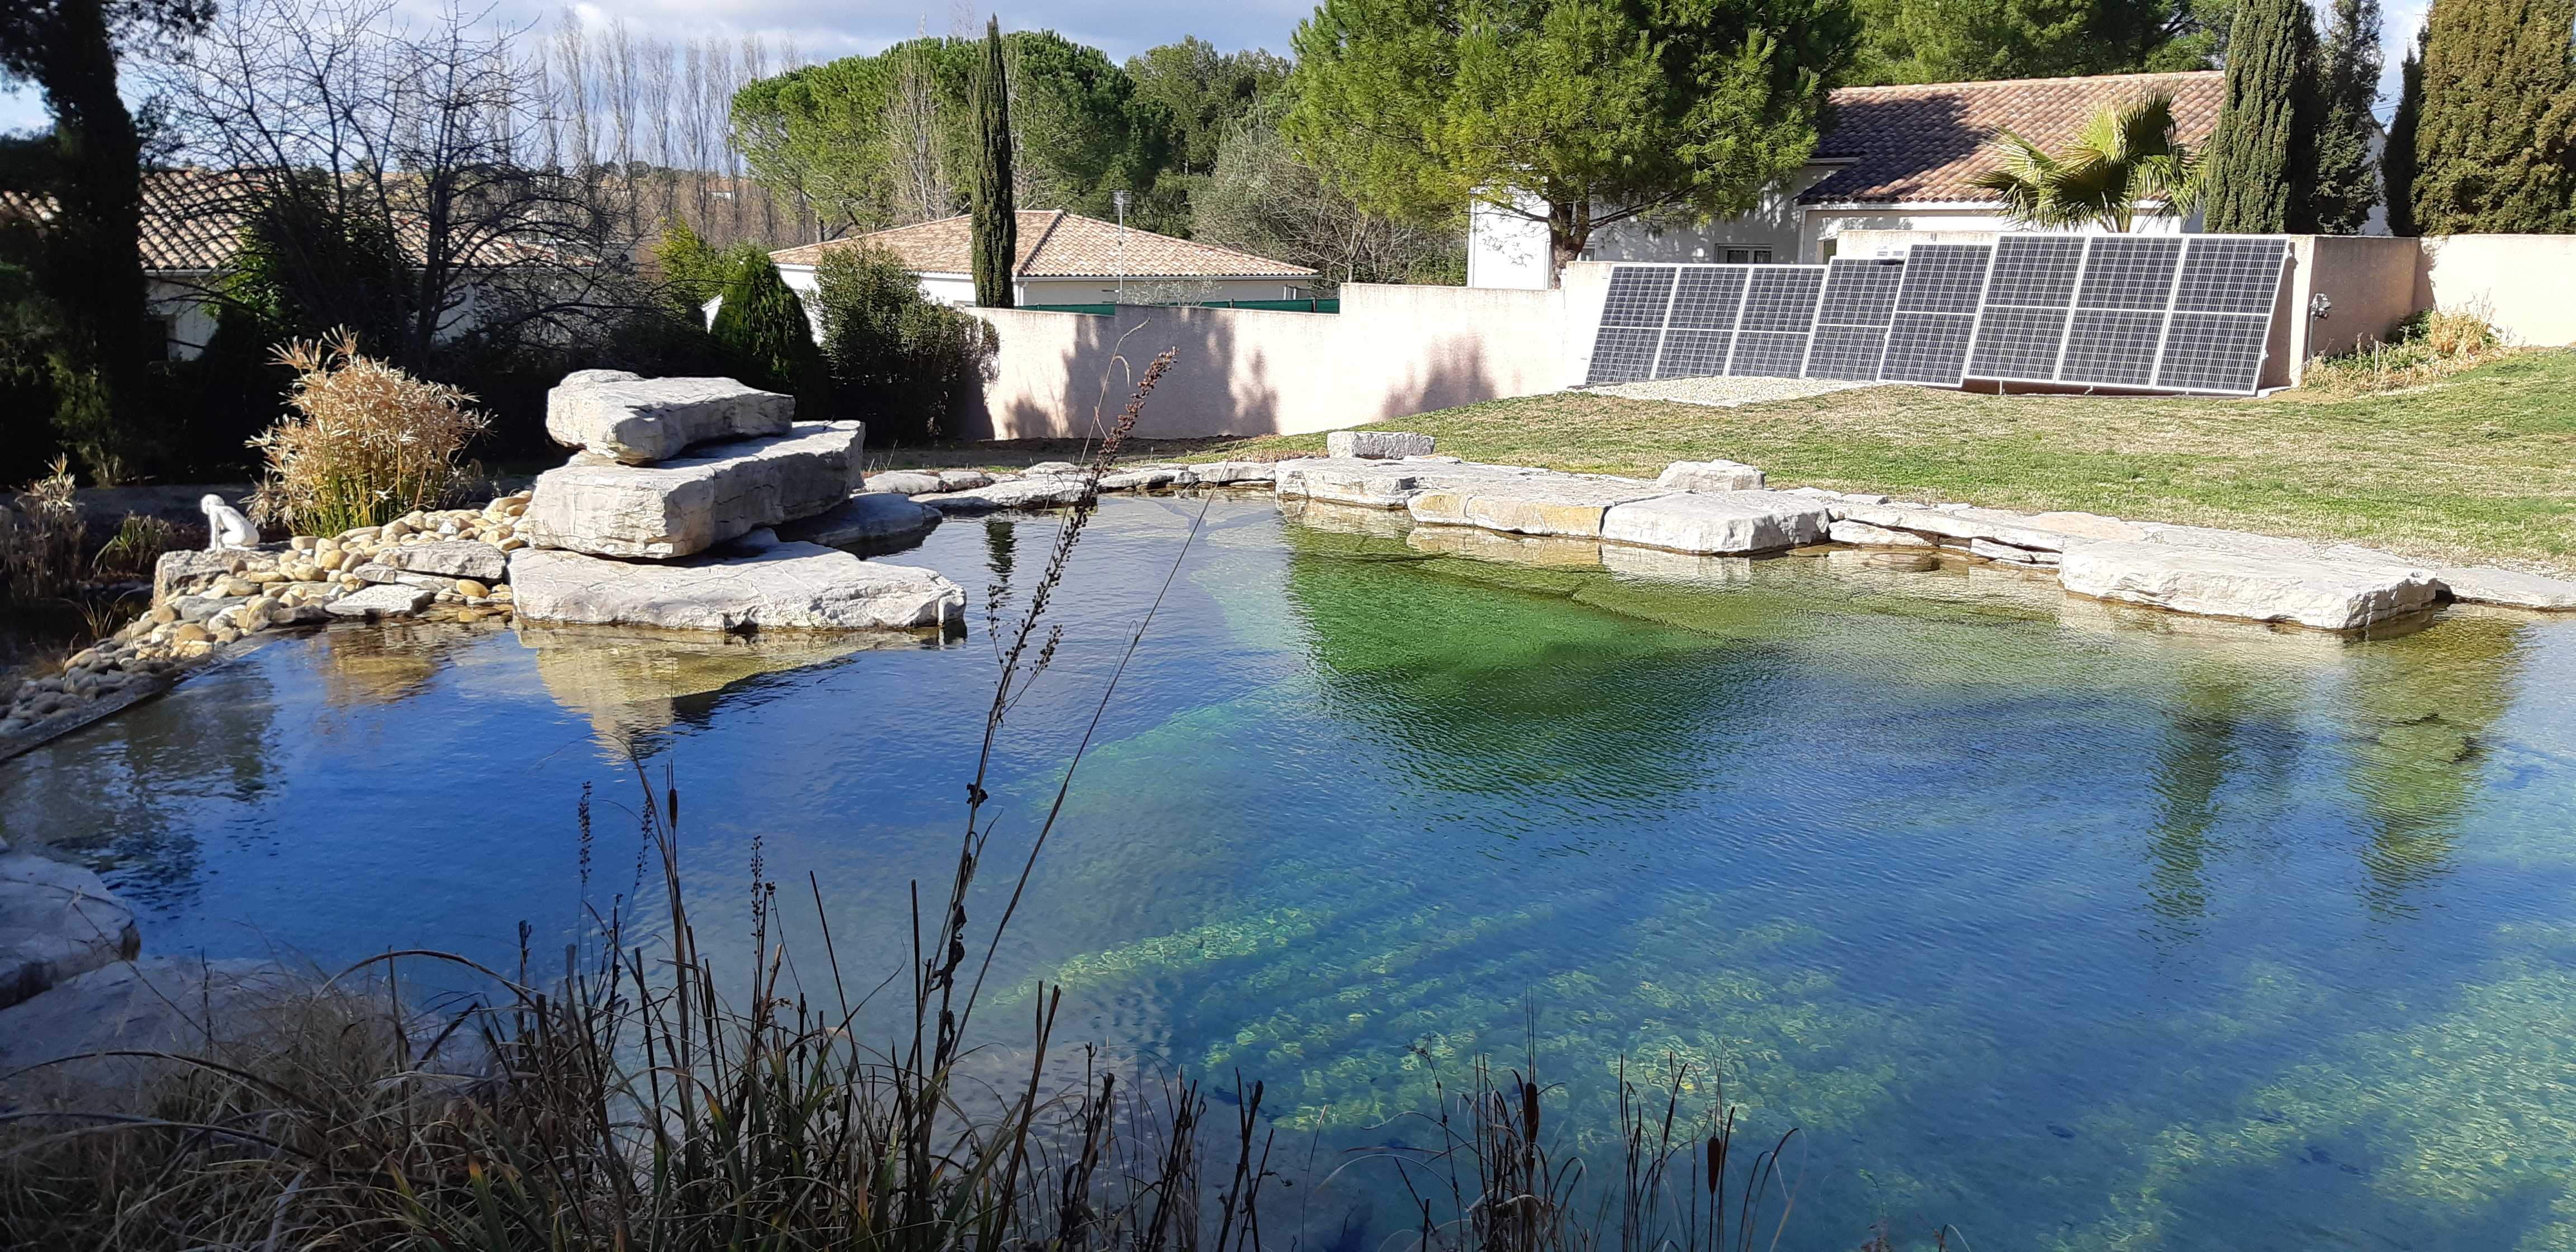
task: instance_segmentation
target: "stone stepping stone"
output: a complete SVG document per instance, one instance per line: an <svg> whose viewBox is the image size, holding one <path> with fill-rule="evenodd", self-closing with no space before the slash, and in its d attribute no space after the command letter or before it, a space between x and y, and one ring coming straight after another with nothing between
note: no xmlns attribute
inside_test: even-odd
<svg viewBox="0 0 2576 1252"><path fill-rule="evenodd" d="M1681 491L1725 492L1763 489L1766 483L1765 472L1753 466L1726 460L1715 460L1703 462L1673 462L1656 479L1657 485Z"/></svg>
<svg viewBox="0 0 2576 1252"><path fill-rule="evenodd" d="M684 457L651 466L575 463L540 474L520 526L532 545L602 556L660 559L688 556L753 530L829 511L849 496L858 481L863 430L857 422L798 423L785 435L703 446Z"/></svg>
<svg viewBox="0 0 2576 1252"><path fill-rule="evenodd" d="M1601 523L1602 539L1700 555L1742 555L1778 551L1825 541L1831 521L1826 507L1809 499L1780 492L1746 491L1677 493L1610 506Z"/></svg>
<svg viewBox="0 0 2576 1252"><path fill-rule="evenodd" d="M2549 611L2576 610L2576 582L2495 567L2438 567L2433 575L2457 600Z"/></svg>
<svg viewBox="0 0 2576 1252"><path fill-rule="evenodd" d="M628 465L652 464L676 457L693 444L785 434L795 417L793 397L754 389L728 378L645 378L623 371L576 371L548 392L546 430L555 441Z"/></svg>
<svg viewBox="0 0 2576 1252"><path fill-rule="evenodd" d="M1042 509L1064 507L1079 503L1087 493L1085 481L1079 478L1049 476L1002 481L968 491L930 494L914 497L915 502L938 509L943 513L978 514L1004 509Z"/></svg>
<svg viewBox="0 0 2576 1252"><path fill-rule="evenodd" d="M2170 543L2113 541L2078 544L2065 551L2058 577L2066 590L2094 598L2145 605L2198 615L2296 624L2324 630L2350 631L2432 607L2440 586L2428 571L2273 552L2258 553L2178 546Z"/></svg>
<svg viewBox="0 0 2576 1252"><path fill-rule="evenodd" d="M835 631L933 628L962 620L965 596L958 585L928 569L865 561L848 553L806 542L784 542L751 555L730 558L698 557L662 563L628 562L556 550L526 549L511 554L510 573L517 612L524 622L633 626L696 631L795 630Z"/></svg>
<svg viewBox="0 0 2576 1252"><path fill-rule="evenodd" d="M84 868L31 853L0 853L0 1008L15 1005L80 974L132 957L140 945L132 909L109 893L97 875Z"/></svg>
<svg viewBox="0 0 2576 1252"><path fill-rule="evenodd" d="M419 612L433 601L436 593L433 589L401 583L383 583L366 587L339 597L322 607L330 616L361 619L388 616L401 616Z"/></svg>

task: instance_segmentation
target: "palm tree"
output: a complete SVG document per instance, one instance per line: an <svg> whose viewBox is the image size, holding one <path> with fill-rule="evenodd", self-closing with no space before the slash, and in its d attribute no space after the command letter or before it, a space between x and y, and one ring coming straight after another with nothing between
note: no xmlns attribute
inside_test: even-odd
<svg viewBox="0 0 2576 1252"><path fill-rule="evenodd" d="M2197 206L2201 191L2201 154L2173 138L2173 96L2160 92L2103 108L2088 121L2062 154L2054 156L2013 131L2001 131L1994 142L2000 165L1974 180L1974 185L2000 194L2008 215L2015 223L2053 230L2095 225L2126 234L2142 206L2151 205L2153 215L2189 213Z"/></svg>

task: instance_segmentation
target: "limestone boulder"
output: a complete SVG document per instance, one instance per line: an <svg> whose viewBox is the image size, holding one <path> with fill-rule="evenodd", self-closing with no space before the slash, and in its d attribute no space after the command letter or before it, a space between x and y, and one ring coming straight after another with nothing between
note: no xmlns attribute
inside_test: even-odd
<svg viewBox="0 0 2576 1252"><path fill-rule="evenodd" d="M1668 465L1656 481L1658 485L1681 491L1708 492L1727 492L1763 489L1766 475L1759 468L1727 460L1713 460L1702 462L1677 461Z"/></svg>
<svg viewBox="0 0 2576 1252"><path fill-rule="evenodd" d="M2576 582L2494 567L2444 567L2434 570L2434 576L2457 600L2549 611L2576 610Z"/></svg>
<svg viewBox="0 0 2576 1252"><path fill-rule="evenodd" d="M530 622L630 626L693 631L825 631L933 628L961 620L966 597L956 584L927 569L865 561L851 554L812 543L784 542L753 555L728 559L699 557L656 563L613 560L564 551L526 549L512 554L510 576L519 617Z"/></svg>
<svg viewBox="0 0 2576 1252"><path fill-rule="evenodd" d="M899 470L878 473L867 477L862 489L867 492L909 496L933 493L948 490L937 471Z"/></svg>
<svg viewBox="0 0 2576 1252"><path fill-rule="evenodd" d="M888 493L865 493L853 496L829 512L779 526L775 534L780 541L813 543L832 548L904 537L936 526L944 515L904 495Z"/></svg>
<svg viewBox="0 0 2576 1252"><path fill-rule="evenodd" d="M1936 546L1935 540L1911 531L1890 529L1850 520L1834 520L1829 528L1828 538L1834 542L1869 547L1914 548L1930 548Z"/></svg>
<svg viewBox="0 0 2576 1252"><path fill-rule="evenodd" d="M703 446L682 457L651 466L575 463L539 475L520 530L535 547L564 549L597 556L661 559L692 555L751 530L826 512L840 505L859 483L863 432L859 422L798 423L783 435Z"/></svg>
<svg viewBox="0 0 2576 1252"><path fill-rule="evenodd" d="M937 509L944 514L978 514L1004 509L1046 509L1064 507L1081 502L1088 494L1085 479L1074 477L1043 476L1003 481L965 491L936 493L914 497L917 502Z"/></svg>
<svg viewBox="0 0 2576 1252"><path fill-rule="evenodd" d="M432 588L389 582L369 586L342 596L322 607L329 615L342 618L365 619L414 614L425 608L434 600L436 592Z"/></svg>
<svg viewBox="0 0 2576 1252"><path fill-rule="evenodd" d="M557 441L629 465L652 464L676 457L693 444L778 435L788 431L794 419L793 397L759 390L726 378L679 378L645 379L620 371L579 371L548 392L547 433Z"/></svg>
<svg viewBox="0 0 2576 1252"><path fill-rule="evenodd" d="M379 562L396 570L455 578L468 578L487 583L501 581L506 575L506 555L495 545L475 540L443 540L389 549L379 557Z"/></svg>
<svg viewBox="0 0 2576 1252"><path fill-rule="evenodd" d="M1833 517L1886 529L1908 531L1951 541L1949 546L1966 547L1977 539L2037 551L2061 552L2074 537L2067 533L2034 525L2025 514L1969 507L1937 508L1900 504L1873 505L1845 502L1832 505Z"/></svg>
<svg viewBox="0 0 2576 1252"><path fill-rule="evenodd" d="M1276 463L1251 461L1223 461L1190 466L1194 481L1201 485L1268 485L1274 481L1276 474Z"/></svg>
<svg viewBox="0 0 2576 1252"><path fill-rule="evenodd" d="M1327 437L1328 456L1335 458L1390 459L1432 455L1436 444L1432 436L1408 432L1361 429L1330 432Z"/></svg>
<svg viewBox="0 0 2576 1252"><path fill-rule="evenodd" d="M1830 523L1826 508L1810 499L1777 492L1749 491L1683 492L1612 505L1600 525L1603 539L1693 554L1735 556L1776 551L1824 541Z"/></svg>
<svg viewBox="0 0 2576 1252"><path fill-rule="evenodd" d="M241 552L211 552L199 550L175 550L162 553L155 563L153 592L156 603L174 597L214 588L233 576L246 562Z"/></svg>
<svg viewBox="0 0 2576 1252"><path fill-rule="evenodd" d="M140 942L132 909L109 893L96 874L84 868L31 853L0 853L0 1008L17 1004L79 974L134 956Z"/></svg>
<svg viewBox="0 0 2576 1252"><path fill-rule="evenodd" d="M2065 590L2094 598L2152 606L2190 614L2296 624L2324 630L2356 630L2426 609L2435 604L2439 585L2429 571L2385 565L2335 561L2309 555L2186 547L2168 543L2111 541L2076 544L2065 551L2058 576Z"/></svg>
<svg viewBox="0 0 2576 1252"><path fill-rule="evenodd" d="M1099 488L1104 491L1137 491L1190 486L1195 480L1192 471L1180 465L1139 465L1104 474L1099 481Z"/></svg>

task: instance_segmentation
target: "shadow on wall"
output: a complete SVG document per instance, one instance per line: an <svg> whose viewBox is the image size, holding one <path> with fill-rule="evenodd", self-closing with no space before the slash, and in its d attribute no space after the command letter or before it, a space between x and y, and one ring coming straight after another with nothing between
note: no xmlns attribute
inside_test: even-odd
<svg viewBox="0 0 2576 1252"><path fill-rule="evenodd" d="M995 326L1000 342L994 380L969 399L957 431L965 439L1086 437L1112 423L1148 363L1167 347L1176 358L1141 418L1137 436L1156 439L1322 431L1531 390L1522 370L1498 366L1481 328L1425 335L1420 321L1399 328L1381 317L1242 310L1120 306L1112 316L978 309ZM1555 322L1522 330L1552 347Z"/></svg>

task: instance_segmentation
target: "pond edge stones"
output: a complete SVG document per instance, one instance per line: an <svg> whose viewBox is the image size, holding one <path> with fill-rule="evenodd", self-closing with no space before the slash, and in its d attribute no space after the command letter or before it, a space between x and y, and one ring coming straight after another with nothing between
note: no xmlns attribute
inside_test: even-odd
<svg viewBox="0 0 2576 1252"><path fill-rule="evenodd" d="M0 1008L14 1005L78 975L134 956L140 947L133 909L108 892L98 876L88 869L27 852L0 852Z"/></svg>
<svg viewBox="0 0 2576 1252"><path fill-rule="evenodd" d="M2353 630L2432 607L2440 587L2428 571L2409 567L2243 553L2142 542L2083 542L2065 551L2059 577L2066 590L2095 598L2147 605L2197 615L2295 624L2332 631Z"/></svg>
<svg viewBox="0 0 2576 1252"><path fill-rule="evenodd" d="M805 631L898 630L936 628L962 621L966 595L958 585L929 569L864 561L853 554L813 543L785 542L742 556L707 555L659 563L618 561L571 552L531 548L512 554L511 578L521 616L531 621L584 625L623 625L694 631L786 630Z"/></svg>

